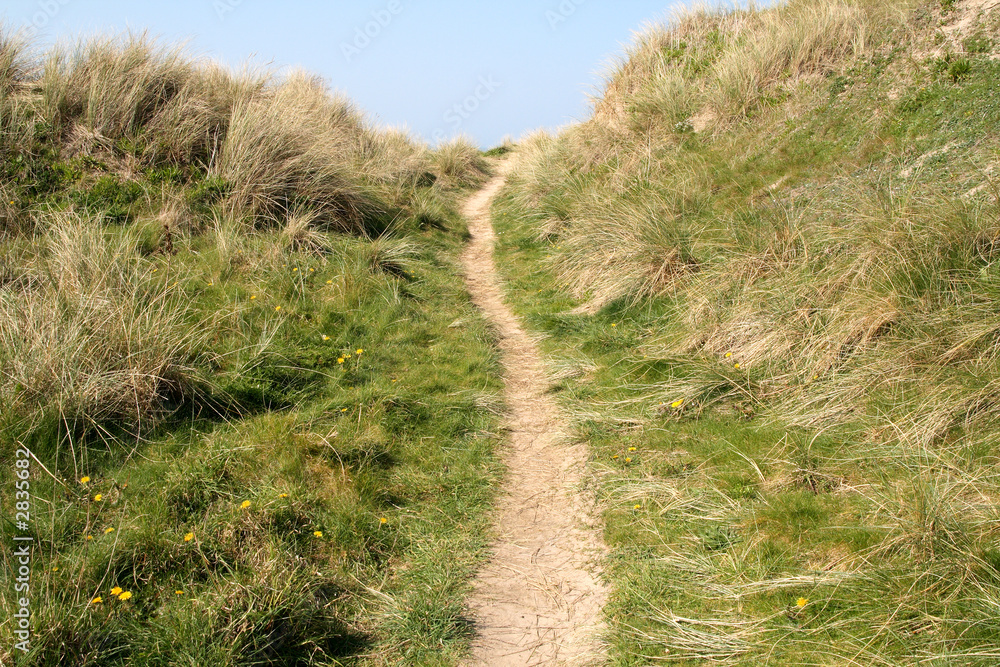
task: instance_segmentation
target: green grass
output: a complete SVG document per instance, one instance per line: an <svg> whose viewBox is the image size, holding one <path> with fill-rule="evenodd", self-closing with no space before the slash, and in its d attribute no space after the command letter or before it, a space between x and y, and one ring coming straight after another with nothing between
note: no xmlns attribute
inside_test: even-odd
<svg viewBox="0 0 1000 667"><path fill-rule="evenodd" d="M77 53L52 59L38 87L23 87L0 102L21 105L24 134L5 133L0 234L0 488L13 499L16 447L31 449L32 627L31 652L15 655L12 623L0 623L0 661L28 665L329 665L456 664L472 635L462 607L472 574L484 555L491 529L488 513L502 469L495 454L502 411L500 371L492 334L466 295L457 260L468 233L456 207L489 166L459 144L436 155L404 134L372 128L353 107L303 79L244 81L135 37L89 43ZM236 163L208 164L203 132L242 159ZM12 619L16 599L10 578L0 601L3 618ZM7 545L21 531L5 520L0 535ZM2 567L16 566L8 549ZM318 131L323 141L300 141Z"/></svg>
<svg viewBox="0 0 1000 667"><path fill-rule="evenodd" d="M609 556L611 665L643 665L664 659L682 664L993 664L999 629L991 608L1000 595L993 551L995 498L1000 497L995 440L997 202L994 181L997 65L976 41L960 56L914 58L944 21L935 3L900 4L902 22L864 4L871 40L856 53L825 54L798 74L767 75L771 54L748 51L736 28L780 32L793 46L810 27L795 23L813 10L800 2L794 9L686 14L671 27L647 32L612 76L592 119L557 136L536 135L519 144L520 163L493 210L499 222L499 256L514 307L544 339L559 397L592 450L592 469L604 510ZM738 57L764 81L753 100L716 94L722 66ZM709 109L715 119L695 133L696 114ZM975 36L995 15L968 27Z"/></svg>

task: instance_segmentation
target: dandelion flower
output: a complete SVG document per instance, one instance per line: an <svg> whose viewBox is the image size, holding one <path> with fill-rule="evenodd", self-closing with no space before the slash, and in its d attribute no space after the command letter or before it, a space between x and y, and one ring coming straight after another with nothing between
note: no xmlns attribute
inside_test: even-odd
<svg viewBox="0 0 1000 667"><path fill-rule="evenodd" d="M111 594L115 596L117 596L123 592L123 589L117 586L111 589Z"/></svg>
<svg viewBox="0 0 1000 667"><path fill-rule="evenodd" d="M626 463L630 463L632 460L632 458L630 457L626 457L625 460Z"/></svg>
<svg viewBox="0 0 1000 667"><path fill-rule="evenodd" d="M188 542L192 541L194 537L194 533L193 532L189 532L185 534L183 538L184 542Z"/></svg>
<svg viewBox="0 0 1000 667"><path fill-rule="evenodd" d="M313 536L317 538L322 538L323 536L323 532L318 530L316 531L314 531Z"/></svg>
<svg viewBox="0 0 1000 667"><path fill-rule="evenodd" d="M181 590L175 590L175 595L183 595L185 591Z"/></svg>
<svg viewBox="0 0 1000 667"><path fill-rule="evenodd" d="M247 509L250 507L251 503L249 500L245 500L240 504L241 509Z"/></svg>
<svg viewBox="0 0 1000 667"><path fill-rule="evenodd" d="M619 455L617 453L615 456L614 454L612 458L615 460L619 459Z"/></svg>
<svg viewBox="0 0 1000 667"><path fill-rule="evenodd" d="M322 340L325 341L329 341L330 339L331 338L327 335L322 335Z"/></svg>
<svg viewBox="0 0 1000 667"><path fill-rule="evenodd" d="M617 324L616 323L612 323L611 326L613 328L617 327Z"/></svg>
<svg viewBox="0 0 1000 667"><path fill-rule="evenodd" d="M638 504L635 504L633 508L634 510L638 510L641 509L641 504L637 503Z"/></svg>
<svg viewBox="0 0 1000 667"><path fill-rule="evenodd" d="M632 446L634 447L629 447L628 450L629 452L633 452L637 451L637 447L636 447Z"/></svg>
<svg viewBox="0 0 1000 667"><path fill-rule="evenodd" d="M121 592L118 596L118 599L122 601L126 601L128 600L132 597L132 593L129 591L123 591L125 592Z"/></svg>
<svg viewBox="0 0 1000 667"><path fill-rule="evenodd" d="M92 479L88 476L83 476L79 480L81 484L86 484Z"/></svg>
<svg viewBox="0 0 1000 667"><path fill-rule="evenodd" d="M287 493L281 493L280 495L279 493L279 498L286 498L290 495Z"/></svg>
<svg viewBox="0 0 1000 667"><path fill-rule="evenodd" d="M728 352L725 354L725 358L730 358L734 355L733 354L732 352Z"/></svg>
<svg viewBox="0 0 1000 667"><path fill-rule="evenodd" d="M345 413L349 410L346 408L342 408L341 411L341 413Z"/></svg>
<svg viewBox="0 0 1000 667"><path fill-rule="evenodd" d="M93 540L93 536L88 534L85 539L88 541L89 541Z"/></svg>
<svg viewBox="0 0 1000 667"><path fill-rule="evenodd" d="M255 300L257 299L257 295L251 295L250 300Z"/></svg>
<svg viewBox="0 0 1000 667"><path fill-rule="evenodd" d="M102 499L103 495L99 493L95 495L93 499L96 502L100 502Z"/></svg>
<svg viewBox="0 0 1000 667"><path fill-rule="evenodd" d="M801 597L799 598L798 598L796 602L796 606L800 608L804 607L808 603L808 599Z"/></svg>
<svg viewBox="0 0 1000 667"><path fill-rule="evenodd" d="M345 359L344 357L340 357L337 361L338 364L343 364L345 363Z"/></svg>
<svg viewBox="0 0 1000 667"><path fill-rule="evenodd" d="M282 308L281 306L276 306L275 309L276 312L280 312Z"/></svg>
<svg viewBox="0 0 1000 667"><path fill-rule="evenodd" d="M298 272L298 268L296 267L297 268L293 268L293 272Z"/></svg>
<svg viewBox="0 0 1000 667"><path fill-rule="evenodd" d="M91 600L91 604L99 604L103 602L101 595L96 597Z"/></svg>
<svg viewBox="0 0 1000 667"><path fill-rule="evenodd" d="M364 351L364 350L360 348L356 350L356 354L360 356Z"/></svg>
<svg viewBox="0 0 1000 667"><path fill-rule="evenodd" d="M682 406L684 402L684 399L679 399L671 403L671 407L675 409L676 409Z"/></svg>
<svg viewBox="0 0 1000 667"><path fill-rule="evenodd" d="M379 520L380 525L384 525L388 523L388 519L384 517L381 517Z"/></svg>
<svg viewBox="0 0 1000 667"><path fill-rule="evenodd" d="M59 569L59 567L57 566L53 566L51 570L54 572L58 571Z"/></svg>
<svg viewBox="0 0 1000 667"><path fill-rule="evenodd" d="M739 370L741 367L742 366L738 363L735 363L733 367L734 369Z"/></svg>
<svg viewBox="0 0 1000 667"><path fill-rule="evenodd" d="M107 534L109 534L115 531L115 529L114 527L110 527L106 529L105 529L104 533Z"/></svg>
<svg viewBox="0 0 1000 667"><path fill-rule="evenodd" d="M327 280L326 283L327 285L331 285L333 284L333 280Z"/></svg>

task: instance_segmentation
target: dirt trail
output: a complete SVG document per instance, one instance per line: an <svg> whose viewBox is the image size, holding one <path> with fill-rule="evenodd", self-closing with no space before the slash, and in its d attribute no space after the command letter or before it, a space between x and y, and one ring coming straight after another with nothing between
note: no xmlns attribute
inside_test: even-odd
<svg viewBox="0 0 1000 667"><path fill-rule="evenodd" d="M494 234L489 214L490 202L504 184L507 164L502 172L466 203L464 212L469 221L472 240L462 259L467 283L474 300L498 329L505 370L506 400L510 410L508 472L497 513L498 538L490 561L477 577L469 604L478 632L469 666L587 665L601 662L603 654L599 636L602 630L601 613L607 595L596 565L604 551L599 530L594 524L593 499L580 489L587 453L584 445L567 442L567 429L552 398L546 393L549 386L538 349L505 304L493 259Z"/></svg>

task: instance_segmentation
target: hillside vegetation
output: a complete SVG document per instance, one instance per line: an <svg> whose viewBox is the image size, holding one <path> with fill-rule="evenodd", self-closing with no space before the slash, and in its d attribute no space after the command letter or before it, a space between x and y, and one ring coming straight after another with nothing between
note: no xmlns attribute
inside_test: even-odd
<svg viewBox="0 0 1000 667"><path fill-rule="evenodd" d="M636 665L665 660L689 664L994 665L1000 655L1000 512L1000 182L996 173L1000 152L1000 5L979 0L795 0L767 9L691 10L645 30L610 74L590 119L554 135L536 134L518 146L518 163L495 210L511 298L533 326L545 332L560 396L590 443L612 551L607 574L616 591L609 611L613 664Z"/></svg>
<svg viewBox="0 0 1000 667"><path fill-rule="evenodd" d="M478 151L462 139L432 151L403 132L376 128L349 102L306 73L232 72L140 35L90 39L39 55L12 32L0 28L0 488L14 499L15 447L31 449L32 651L15 656L22 665L133 665L400 664L453 659L468 640L461 602L488 532L483 510L490 506L498 468L494 458L500 385L491 337L465 294L455 259L466 233L455 202L488 174ZM0 663L13 662L16 596L8 590L0 598ZM7 521L0 528L4 545L26 532ZM11 549L4 548L4 571L17 571Z"/></svg>

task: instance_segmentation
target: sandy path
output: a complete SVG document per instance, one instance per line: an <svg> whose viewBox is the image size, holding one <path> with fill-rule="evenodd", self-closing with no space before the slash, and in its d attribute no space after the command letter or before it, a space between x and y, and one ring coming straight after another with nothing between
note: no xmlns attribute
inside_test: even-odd
<svg viewBox="0 0 1000 667"><path fill-rule="evenodd" d="M504 184L505 175L501 173L464 205L472 239L462 259L467 283L474 300L498 330L505 369L506 400L510 410L508 472L497 513L497 538L490 561L477 577L469 605L478 633L469 665L509 666L542 665L587 665L601 662L601 611L607 595L595 564L603 553L603 544L593 517L593 499L580 489L587 453L585 445L568 443L565 436L567 429L553 400L545 393L549 385L536 346L504 303L493 259L494 234L489 214L490 202Z"/></svg>

